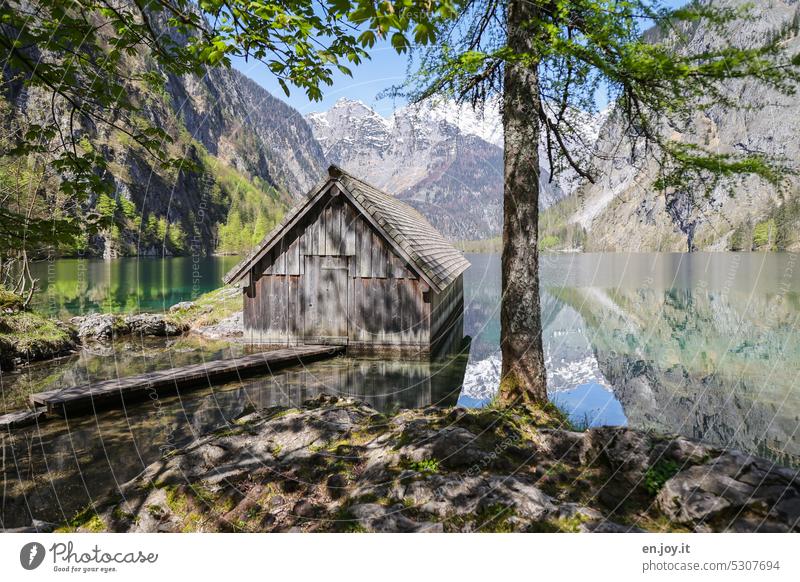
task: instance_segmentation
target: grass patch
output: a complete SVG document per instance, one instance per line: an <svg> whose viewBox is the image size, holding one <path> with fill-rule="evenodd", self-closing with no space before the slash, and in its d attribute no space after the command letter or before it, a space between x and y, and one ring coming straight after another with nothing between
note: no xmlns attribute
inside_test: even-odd
<svg viewBox="0 0 800 582"><path fill-rule="evenodd" d="M0 314L0 360L7 364L12 363L16 359L24 361L31 361L44 359L63 354L74 348L76 344L73 332L67 326L56 321L35 313L26 311Z"/></svg>
<svg viewBox="0 0 800 582"><path fill-rule="evenodd" d="M774 219L767 219L769 220L757 223L753 231L753 250L773 250L774 243L776 232L776 227Z"/></svg>
<svg viewBox="0 0 800 582"><path fill-rule="evenodd" d="M71 533L81 529L93 533L108 532L108 527L99 515L94 506L90 505L76 513L74 517L65 524L60 527L55 529L55 532L62 533Z"/></svg>
<svg viewBox="0 0 800 582"><path fill-rule="evenodd" d="M552 250L558 248L561 242L558 236L551 234L549 235L543 236L539 242L539 250L542 251Z"/></svg>
<svg viewBox="0 0 800 582"><path fill-rule="evenodd" d="M432 458L419 461L410 462L406 464L405 468L409 469L422 474L429 475L438 473L440 469L438 460Z"/></svg>
<svg viewBox="0 0 800 582"><path fill-rule="evenodd" d="M556 519L553 523L558 532L571 533L576 533L580 532L581 525L589 520L586 516L580 513L575 513L573 516Z"/></svg>
<svg viewBox="0 0 800 582"><path fill-rule="evenodd" d="M203 326L214 325L231 316L242 309L242 301L241 292L238 288L231 286L225 286L201 295L195 299L190 307L181 309L171 312L169 317L179 324L194 326Z"/></svg>
<svg viewBox="0 0 800 582"><path fill-rule="evenodd" d="M661 490L665 483L679 471L680 467L675 461L662 459L648 469L644 478L644 486L649 493L654 496Z"/></svg>

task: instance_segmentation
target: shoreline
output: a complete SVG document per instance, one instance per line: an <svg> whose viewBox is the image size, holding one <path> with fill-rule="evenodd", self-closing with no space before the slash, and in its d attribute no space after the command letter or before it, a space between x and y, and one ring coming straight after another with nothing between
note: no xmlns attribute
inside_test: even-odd
<svg viewBox="0 0 800 582"><path fill-rule="evenodd" d="M104 343L127 336L162 337L174 337L194 333L214 339L233 339L242 332L232 318L241 313L241 301L239 288L224 286L199 296L193 301L179 302L164 312L114 313L96 313L72 317L66 321L46 316L32 310L8 310L0 315L0 363L5 371L12 371L30 364L47 361L73 353L85 345Z"/></svg>

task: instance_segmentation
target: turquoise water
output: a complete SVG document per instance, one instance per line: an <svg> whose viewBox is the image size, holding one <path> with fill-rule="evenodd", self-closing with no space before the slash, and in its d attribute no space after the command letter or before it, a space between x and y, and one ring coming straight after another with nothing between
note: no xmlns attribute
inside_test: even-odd
<svg viewBox="0 0 800 582"><path fill-rule="evenodd" d="M761 454L792 466L800 465L800 387L800 256L794 254L724 253L644 253L636 254L560 254L544 256L540 270L543 332L551 398L569 411L577 425L627 425L686 435ZM465 279L465 331L473 337L460 403L475 407L489 402L500 378L499 333L500 263L496 255L475 255Z"/></svg>
<svg viewBox="0 0 800 582"><path fill-rule="evenodd" d="M100 259L63 259L33 262L31 269L32 276L37 279L41 291L35 297L33 309L54 317L65 318L69 316L100 312L162 311L177 302L189 300L221 286L223 275L238 261L239 257L193 257L141 258L133 257L107 261Z"/></svg>

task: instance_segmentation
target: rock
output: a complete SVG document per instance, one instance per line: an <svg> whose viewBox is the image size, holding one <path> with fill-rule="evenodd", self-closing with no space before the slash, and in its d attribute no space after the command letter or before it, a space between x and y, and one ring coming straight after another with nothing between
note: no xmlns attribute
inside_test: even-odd
<svg viewBox="0 0 800 582"><path fill-rule="evenodd" d="M82 339L88 339L102 341L108 341L117 337L130 333L130 328L120 315L110 314L91 314L84 316L72 317L69 322L77 327L77 334Z"/></svg>
<svg viewBox="0 0 800 582"><path fill-rule="evenodd" d="M596 495L605 506L613 507L626 502L638 495L644 495L645 476L650 467L660 458L656 451L652 439L645 433L627 428L611 427L589 429L585 434L583 446L578 455L580 464L597 467L607 466L611 472Z"/></svg>
<svg viewBox="0 0 800 582"><path fill-rule="evenodd" d="M730 503L722 498L680 481L669 480L658 494L657 501L659 508L673 521L684 524L698 522L702 522L715 517L721 512L730 507Z"/></svg>
<svg viewBox="0 0 800 582"><path fill-rule="evenodd" d="M216 324L193 328L192 332L210 339L218 339L242 337L244 328L243 323L243 314L240 310L229 317L222 320Z"/></svg>
<svg viewBox="0 0 800 582"><path fill-rule="evenodd" d="M175 313L181 311L186 311L196 306L196 303L192 301L183 301L172 305L169 309L169 313Z"/></svg>
<svg viewBox="0 0 800 582"><path fill-rule="evenodd" d="M473 515L499 508L511 508L514 515L527 520L540 521L554 514L557 508L552 499L538 488L533 481L514 476L503 477L491 476L434 475L423 480L412 481L402 490L398 490L398 497L411 501L420 510L443 518L452 515Z"/></svg>
<svg viewBox="0 0 800 582"><path fill-rule="evenodd" d="M276 516L271 513L266 513L261 519L260 523L261 529L269 528L275 524L276 520Z"/></svg>
<svg viewBox="0 0 800 582"><path fill-rule="evenodd" d="M435 459L444 466L448 468L468 468L473 467L477 470L490 461L490 453L482 449L477 443L477 437L467 429L460 427L448 427L438 431L426 430L428 423L424 418L404 424L404 434L407 439L411 438L413 442L400 448L399 453L411 461L423 461L429 459Z"/></svg>
<svg viewBox="0 0 800 582"><path fill-rule="evenodd" d="M312 518L318 514L320 508L311 503L304 499L297 502L293 507L292 512L295 516L303 518Z"/></svg>
<svg viewBox="0 0 800 582"><path fill-rule="evenodd" d="M642 483L645 474L650 465L650 452L653 444L646 433L625 428L611 427L604 427L588 430L585 439L586 443L584 449L581 453L581 458L584 464L591 465L603 460L609 463L614 472L615 478L623 478L629 485L637 486Z"/></svg>
<svg viewBox="0 0 800 582"><path fill-rule="evenodd" d="M55 529L57 525L52 523L47 522L36 519L33 519L30 525L16 528L10 528L1 530L5 533L50 533Z"/></svg>
<svg viewBox="0 0 800 582"><path fill-rule="evenodd" d="M604 519L600 521L591 521L581 524L579 531L587 533L644 533L644 530L633 526L620 524Z"/></svg>
<svg viewBox="0 0 800 582"><path fill-rule="evenodd" d="M179 324L162 314L140 314L128 315L123 320L130 330L130 333L145 336L171 336L178 335L185 331L185 327Z"/></svg>
<svg viewBox="0 0 800 582"><path fill-rule="evenodd" d="M403 515L403 506L389 508L373 503L355 505L350 508L350 513L359 525L372 532L390 532L401 533L442 531L442 524L433 522L417 522Z"/></svg>
<svg viewBox="0 0 800 582"><path fill-rule="evenodd" d="M800 520L800 486L792 474L782 468L774 466L767 461L738 451L729 451L704 464L693 466L681 471L666 482L656 498L657 505L669 518L679 523L698 525L715 519L722 520L721 525L739 531L778 531L782 529L775 524L783 524L787 531L797 527ZM733 524L724 523L729 514L734 520Z"/></svg>
<svg viewBox="0 0 800 582"><path fill-rule="evenodd" d="M344 490L347 486L347 480L344 475L337 473L330 476L327 480L326 486L327 484L328 493L332 498L336 498L340 497L344 494Z"/></svg>
<svg viewBox="0 0 800 582"><path fill-rule="evenodd" d="M546 531L625 532L641 530L627 524L652 523L643 516L701 531L793 531L800 516L800 490L793 471L733 450L709 457L705 445L618 428L590 430L585 433L535 428L515 441L519 451L527 451L510 470L497 460L501 435L512 434L517 422L492 411L448 412L429 408L424 411L406 410L375 424L375 411L360 401L323 395L304 402L300 408L247 411L241 419L178 450L151 465L119 492L124 502L112 500L100 516L113 531L353 531L393 532ZM677 462L684 458L683 469L666 481L655 499L648 490L630 483L664 458ZM477 435L465 427L494 427ZM704 458L704 464L686 464Z"/></svg>
<svg viewBox="0 0 800 582"><path fill-rule="evenodd" d="M578 505L574 503L563 503L558 509L557 515L559 519L569 519L577 517L583 520L590 521L598 521L604 519L603 514L595 509Z"/></svg>
<svg viewBox="0 0 800 582"><path fill-rule="evenodd" d="M550 429L538 430L538 451L548 458L553 458L571 462L579 462L584 449L586 434L577 432L562 430Z"/></svg>
<svg viewBox="0 0 800 582"><path fill-rule="evenodd" d="M673 460L681 465L702 462L712 456L718 455L721 452L716 448L708 444L682 437L677 437L668 442L664 452L665 457Z"/></svg>
<svg viewBox="0 0 800 582"><path fill-rule="evenodd" d="M113 314L93 314L71 318L70 322L77 327L77 333L80 338L86 340L109 341L116 338L130 334L136 334L142 336L173 336L178 335L186 331L187 327L162 314L154 314L145 313L122 316Z"/></svg>
<svg viewBox="0 0 800 582"><path fill-rule="evenodd" d="M781 500L771 509L770 513L776 516L781 522L785 523L798 525L800 522L800 497L795 495Z"/></svg>

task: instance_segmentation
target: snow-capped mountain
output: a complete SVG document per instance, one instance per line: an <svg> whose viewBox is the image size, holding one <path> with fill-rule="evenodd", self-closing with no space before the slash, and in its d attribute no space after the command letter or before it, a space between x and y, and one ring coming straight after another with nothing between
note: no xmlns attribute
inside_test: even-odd
<svg viewBox="0 0 800 582"><path fill-rule="evenodd" d="M426 115L438 121L444 120L458 127L464 134L477 136L487 142L502 148L503 144L503 136L502 121L500 113L499 101L494 99L477 109L466 103L459 104L452 101L433 101L417 107L422 115Z"/></svg>
<svg viewBox="0 0 800 582"><path fill-rule="evenodd" d="M307 119L328 160L335 163L411 204L427 216L436 227L453 240L474 240L499 235L502 224L503 169L502 128L498 108L489 104L481 111L474 111L469 105L458 105L452 102L436 102L399 108L388 120L360 101L341 99L329 111L309 114ZM569 194L559 184L574 188L572 179L549 181L549 171L542 167L540 200L543 209Z"/></svg>

